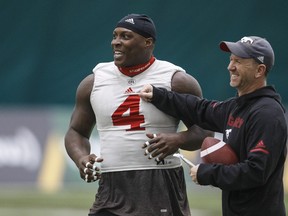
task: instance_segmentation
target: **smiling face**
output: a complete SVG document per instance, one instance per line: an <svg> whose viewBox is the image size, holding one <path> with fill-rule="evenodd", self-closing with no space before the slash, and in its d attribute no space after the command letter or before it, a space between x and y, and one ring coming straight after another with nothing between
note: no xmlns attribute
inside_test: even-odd
<svg viewBox="0 0 288 216"><path fill-rule="evenodd" d="M250 93L251 92L266 85L266 78L265 74L266 66L262 64L257 63L254 59L251 58L247 59L241 58L235 55L231 54L230 58L230 62L228 66L228 69L230 73L230 86L236 88L238 91L239 96Z"/></svg>
<svg viewBox="0 0 288 216"><path fill-rule="evenodd" d="M114 60L115 65L119 67L130 67L134 66L148 62L152 55L153 50L154 46L153 39L151 38L146 38L128 29L120 27L116 27L113 32L113 38L111 44L113 52Z"/></svg>

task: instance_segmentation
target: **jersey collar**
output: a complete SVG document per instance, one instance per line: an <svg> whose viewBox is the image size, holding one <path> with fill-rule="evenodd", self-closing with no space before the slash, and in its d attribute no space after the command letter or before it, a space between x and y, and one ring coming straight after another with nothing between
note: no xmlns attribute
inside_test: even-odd
<svg viewBox="0 0 288 216"><path fill-rule="evenodd" d="M118 68L124 75L132 77L141 73L151 66L155 60L155 58L156 57L152 56L149 61L143 64L137 65L138 66L128 67L118 67Z"/></svg>

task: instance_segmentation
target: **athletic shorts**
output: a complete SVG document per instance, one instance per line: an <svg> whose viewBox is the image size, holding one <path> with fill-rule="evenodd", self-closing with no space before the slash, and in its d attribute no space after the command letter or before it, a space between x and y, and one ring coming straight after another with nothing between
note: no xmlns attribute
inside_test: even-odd
<svg viewBox="0 0 288 216"><path fill-rule="evenodd" d="M102 173L102 177L99 181L99 187L93 205L90 210L89 216L99 216L95 213L99 213L104 210L116 215L123 216L190 216L190 210L186 190L186 186L184 176L184 172L182 167L170 169L123 171L106 173Z"/></svg>

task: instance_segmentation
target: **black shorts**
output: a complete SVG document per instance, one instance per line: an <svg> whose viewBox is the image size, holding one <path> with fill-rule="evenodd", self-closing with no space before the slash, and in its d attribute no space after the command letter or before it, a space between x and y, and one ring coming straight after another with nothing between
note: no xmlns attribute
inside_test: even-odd
<svg viewBox="0 0 288 216"><path fill-rule="evenodd" d="M186 187L183 168L179 166L179 168L167 169L144 170L115 172L107 173L102 173L102 177L99 182L99 186L93 206L91 207L89 216L103 216L100 214L94 214L105 210L119 216L143 215L144 216L189 216L190 214L189 204L186 191Z"/></svg>

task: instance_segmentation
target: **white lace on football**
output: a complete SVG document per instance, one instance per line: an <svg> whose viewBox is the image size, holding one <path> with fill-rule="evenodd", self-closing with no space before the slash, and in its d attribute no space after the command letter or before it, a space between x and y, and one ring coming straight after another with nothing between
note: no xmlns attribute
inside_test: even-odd
<svg viewBox="0 0 288 216"><path fill-rule="evenodd" d="M200 157L204 157L209 154L223 147L226 143L222 141L221 141L216 144L206 149L201 151L200 153Z"/></svg>

